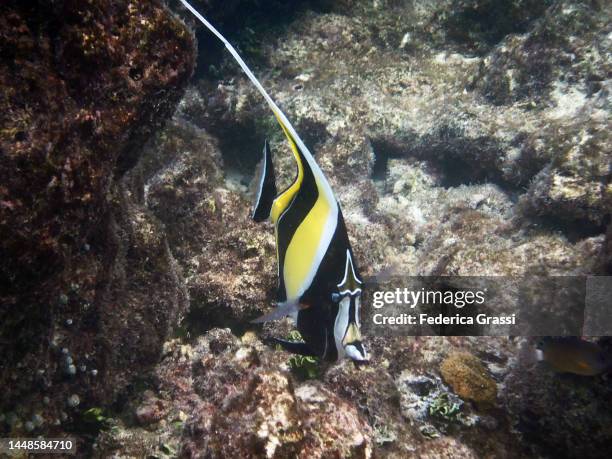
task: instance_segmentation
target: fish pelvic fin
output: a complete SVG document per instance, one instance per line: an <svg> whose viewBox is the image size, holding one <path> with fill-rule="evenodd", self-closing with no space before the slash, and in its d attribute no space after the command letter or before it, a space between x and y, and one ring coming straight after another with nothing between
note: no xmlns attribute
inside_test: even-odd
<svg viewBox="0 0 612 459"><path fill-rule="evenodd" d="M276 338L270 338L265 341L268 343L281 346L285 350L293 354L303 355L304 356L317 357L316 353L309 347L307 343L303 342L297 342L284 340Z"/></svg>
<svg viewBox="0 0 612 459"><path fill-rule="evenodd" d="M299 308L297 303L293 302L286 302L282 303L279 303L275 309L269 313L261 316L251 321L251 323L261 323L281 319L287 316L294 315Z"/></svg>
<svg viewBox="0 0 612 459"><path fill-rule="evenodd" d="M268 142L265 141L263 152L263 162L257 198L254 207L252 217L255 222L261 222L270 217L271 210L276 197L277 192L275 180L275 175L270 148Z"/></svg>

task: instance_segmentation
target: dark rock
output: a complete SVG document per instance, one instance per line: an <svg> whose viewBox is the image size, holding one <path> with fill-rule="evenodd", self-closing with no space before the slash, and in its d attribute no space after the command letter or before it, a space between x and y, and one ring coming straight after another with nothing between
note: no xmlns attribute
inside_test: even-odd
<svg viewBox="0 0 612 459"><path fill-rule="evenodd" d="M244 194L246 187L233 177L223 180L223 160L220 156L216 140L204 131L177 117L148 149L144 161L145 199L149 208L165 225L173 251L186 277L191 303L191 308L186 324L195 335L216 326L228 326L243 332L249 321L259 315L272 303L275 279L273 231L266 225L256 225L251 219L251 205ZM248 154L258 157L261 149L254 147Z"/></svg>
<svg viewBox="0 0 612 459"><path fill-rule="evenodd" d="M602 458L607 457L606 445L610 444L611 432L606 427L611 421L611 415L604 402L610 399L611 392L608 381L603 378L595 378L556 373L549 369L522 358L505 381L506 389L503 393L503 402L511 416L513 426L520 434L525 443L530 445L532 453L554 457L579 456L583 457Z"/></svg>
<svg viewBox="0 0 612 459"><path fill-rule="evenodd" d="M135 413L136 420L141 425L145 426L159 421L165 417L167 413L167 403L154 396L152 393L145 393L146 398L141 405L136 408Z"/></svg>
<svg viewBox="0 0 612 459"><path fill-rule="evenodd" d="M36 408L45 394L44 416L48 426L69 422L72 414L59 416L68 394L78 394L83 410L92 404L110 403L127 384L157 361L165 338L186 307L186 297L178 271L157 221L134 199L140 194L133 178L124 176L137 161L143 144L173 111L193 70L195 45L191 33L158 2L114 1L85 2L71 1L4 2L0 19L0 85L3 91L0 100L0 239L0 351L2 355L0 407L28 411ZM63 377L62 356L70 358L75 368L85 368L67 379Z"/></svg>
<svg viewBox="0 0 612 459"><path fill-rule="evenodd" d="M606 235L605 237L604 248L602 252L601 257L602 272L606 273L606 275L612 275L612 223L609 223L607 227Z"/></svg>
<svg viewBox="0 0 612 459"><path fill-rule="evenodd" d="M436 16L436 20L440 22L447 39L457 43L469 51L482 54L501 41L506 35L526 32L533 21L540 17L552 2L551 0L453 0L451 4L439 11Z"/></svg>

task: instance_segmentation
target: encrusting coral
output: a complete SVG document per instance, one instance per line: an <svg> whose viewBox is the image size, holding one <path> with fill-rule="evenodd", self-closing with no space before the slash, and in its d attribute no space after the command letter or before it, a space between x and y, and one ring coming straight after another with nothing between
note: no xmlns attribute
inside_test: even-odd
<svg viewBox="0 0 612 459"><path fill-rule="evenodd" d="M455 393L465 400L471 400L484 405L495 403L497 388L496 383L492 377L488 374L486 369L478 358L468 353L453 353L446 358L442 363L440 367L440 372L445 382L450 385Z"/></svg>

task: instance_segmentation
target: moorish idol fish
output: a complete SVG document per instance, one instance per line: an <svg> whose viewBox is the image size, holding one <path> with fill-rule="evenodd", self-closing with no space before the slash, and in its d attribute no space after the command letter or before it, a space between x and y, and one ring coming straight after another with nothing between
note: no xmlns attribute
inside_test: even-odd
<svg viewBox="0 0 612 459"><path fill-rule="evenodd" d="M323 361L333 362L346 356L358 362L368 361L367 353L361 341L359 314L363 283L358 274L340 207L327 180L308 149L291 124L229 42L185 0L181 0L184 6L222 42L267 102L287 139L297 163L297 175L292 184L278 195L270 149L266 141L264 146L262 174L252 217L257 223L269 219L274 223L278 269L278 303L276 309L253 322L262 322L279 319L289 316L294 319L305 342L293 342L277 339L273 341L292 353L321 357Z"/></svg>

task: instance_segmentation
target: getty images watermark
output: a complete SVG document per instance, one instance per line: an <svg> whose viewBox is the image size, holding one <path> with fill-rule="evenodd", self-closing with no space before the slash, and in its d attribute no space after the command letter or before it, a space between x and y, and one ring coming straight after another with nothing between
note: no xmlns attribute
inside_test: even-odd
<svg viewBox="0 0 612 459"><path fill-rule="evenodd" d="M371 335L415 335L548 336L607 335L612 334L612 306L609 299L612 277L547 277L543 276L517 277L462 277L458 276L422 277L381 276L368 279L362 315L363 328Z"/></svg>
<svg viewBox="0 0 612 459"><path fill-rule="evenodd" d="M441 307L450 306L459 309L472 305L483 305L486 301L486 292L482 290L460 290L446 291L421 289L416 291L408 288L396 288L392 291L378 290L373 292L372 307L377 310L390 305L402 305L411 310L416 310L418 306L442 306L434 309L434 313L418 312L407 312L396 315L388 315L384 312L374 312L371 319L375 325L400 325L404 324L415 325L472 325L476 324L485 325L491 324L496 325L514 325L516 321L516 314L502 315L490 315L485 313L467 314L455 313L450 315Z"/></svg>

